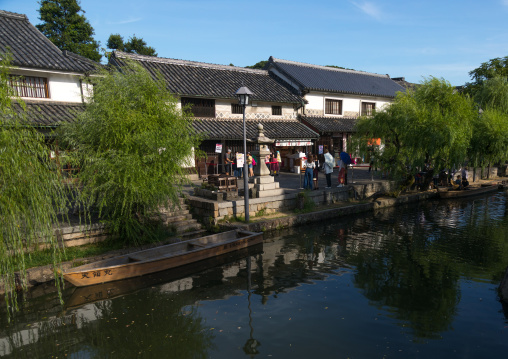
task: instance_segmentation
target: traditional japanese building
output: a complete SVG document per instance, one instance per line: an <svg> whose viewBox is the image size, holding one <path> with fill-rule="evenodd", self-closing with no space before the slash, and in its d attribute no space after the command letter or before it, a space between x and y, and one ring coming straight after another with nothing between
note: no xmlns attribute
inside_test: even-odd
<svg viewBox="0 0 508 359"><path fill-rule="evenodd" d="M303 99L289 86L268 71L221 65L132 54L115 51L110 58L110 63L121 67L126 58L135 61L155 76L159 72L165 80L169 91L176 95L181 106L190 105L196 119L194 125L198 132L202 133L205 139L200 148L208 154L208 160L197 164L197 168L203 168L205 163L221 164L220 155L216 152L216 148L222 148L222 153L230 149L234 152L243 152L243 113L235 93L240 87L245 86L253 92L251 105L246 107L246 131L248 139L256 137L258 123L263 125L265 135L275 140L272 151L281 150L284 168L289 169L289 162L285 155L293 152L298 149L305 150L306 146L310 146L318 139L318 134L298 120L297 112L303 105ZM254 144L248 144L248 150L254 150Z"/></svg>
<svg viewBox="0 0 508 359"><path fill-rule="evenodd" d="M388 77L390 76L332 67L315 65L278 59L270 57L268 64L268 71L286 83L298 94L304 98L304 104L299 117L302 123L319 133L320 139L315 143L314 154L319 152L319 145L327 146L332 154L346 149L346 141L353 131L357 118L362 115L371 115L373 111L382 109L393 101L398 91L405 91L403 87Z"/></svg>
<svg viewBox="0 0 508 359"><path fill-rule="evenodd" d="M26 15L9 12L0 10L0 56L10 53L12 57L9 84L17 96L22 99L26 106L25 116L31 125L48 134L60 123L74 120L77 112L82 111L84 102L89 90L88 86L84 79L97 69L98 63L70 52L60 50L34 26L30 23ZM20 112L24 111L16 102L13 107Z"/></svg>

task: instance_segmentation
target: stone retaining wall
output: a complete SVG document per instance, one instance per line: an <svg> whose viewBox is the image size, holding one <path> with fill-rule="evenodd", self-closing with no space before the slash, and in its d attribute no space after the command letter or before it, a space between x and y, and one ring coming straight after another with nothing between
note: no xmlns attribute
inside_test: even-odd
<svg viewBox="0 0 508 359"><path fill-rule="evenodd" d="M352 185L348 187L327 189L328 190L302 191L308 199L312 200L317 207L331 204L339 202L346 202L351 198L360 199L364 199L369 197L376 193L383 192L389 192L395 187L395 183L391 182L371 182L373 183L358 185ZM245 207L243 198L238 200L223 202L219 202L204 198L189 195L188 200L194 217L198 219L203 223L207 225L217 225L218 221L229 218L245 216ZM297 208L298 194L297 190L292 192L275 196L256 198L249 198L249 216L253 217L260 212L267 214L275 213L281 211L290 211Z"/></svg>

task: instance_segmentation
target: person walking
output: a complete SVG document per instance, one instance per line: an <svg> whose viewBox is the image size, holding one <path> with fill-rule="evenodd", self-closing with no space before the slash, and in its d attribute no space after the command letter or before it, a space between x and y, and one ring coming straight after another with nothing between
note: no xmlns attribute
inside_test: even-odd
<svg viewBox="0 0 508 359"><path fill-rule="evenodd" d="M333 157L329 152L328 148L325 148L324 155L325 162L324 162L323 166L325 173L327 184L326 188L331 188L331 175L333 172L334 165L334 161Z"/></svg>
<svg viewBox="0 0 508 359"><path fill-rule="evenodd" d="M312 190L313 188L313 170L315 166L312 155L309 155L307 159L305 172L304 179L304 189L308 189Z"/></svg>

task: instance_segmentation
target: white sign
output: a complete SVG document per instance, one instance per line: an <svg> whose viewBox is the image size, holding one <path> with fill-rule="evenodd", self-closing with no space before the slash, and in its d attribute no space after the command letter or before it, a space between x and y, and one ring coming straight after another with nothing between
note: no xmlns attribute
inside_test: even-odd
<svg viewBox="0 0 508 359"><path fill-rule="evenodd" d="M244 154L242 153L237 153L236 155L237 167L243 167L244 165Z"/></svg>
<svg viewBox="0 0 508 359"><path fill-rule="evenodd" d="M299 141L293 140L288 140L286 141L277 141L275 142L275 146L310 146L312 145L312 141L302 140L297 140Z"/></svg>
<svg viewBox="0 0 508 359"><path fill-rule="evenodd" d="M215 152L218 153L222 153L222 144L218 144L220 143L216 144L216 148Z"/></svg>

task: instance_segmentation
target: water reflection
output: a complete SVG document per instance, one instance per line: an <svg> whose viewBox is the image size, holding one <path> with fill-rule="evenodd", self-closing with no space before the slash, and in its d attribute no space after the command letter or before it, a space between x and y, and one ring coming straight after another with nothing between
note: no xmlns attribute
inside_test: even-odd
<svg viewBox="0 0 508 359"><path fill-rule="evenodd" d="M460 326L461 301L470 294L464 283L478 283L477 287L499 283L508 262L507 200L501 193L469 201L430 201L419 205L387 209L374 213L283 231L266 235L262 251L247 253L196 273L189 272L167 273L159 277L144 277L121 287L97 287L85 292L70 290L66 293L68 307L62 309L53 293L27 302L26 308L9 323L1 316L0 355L24 358L71 355L75 357L167 357L169 353L176 358L238 357L277 354L281 357L305 357L317 355L316 342L321 355L329 356L338 351L336 333L342 333L341 352L353 356L378 355L385 342L378 337L380 329L390 342L398 341L410 352L417 343L446 343L445 337L468 330ZM287 343L314 345L313 353L304 348L289 352ZM489 347L506 351L508 346L505 341ZM288 321L298 315L306 320L287 326ZM483 333L485 337L497 337L500 331L493 327L491 333ZM401 339L397 326L413 340ZM487 291L480 296L492 296L495 303L495 293ZM386 318L381 325L370 318ZM504 310L498 302L494 312ZM345 313L353 316L349 321L344 320ZM437 357L449 355L444 349ZM398 351L387 352L397 357Z"/></svg>

